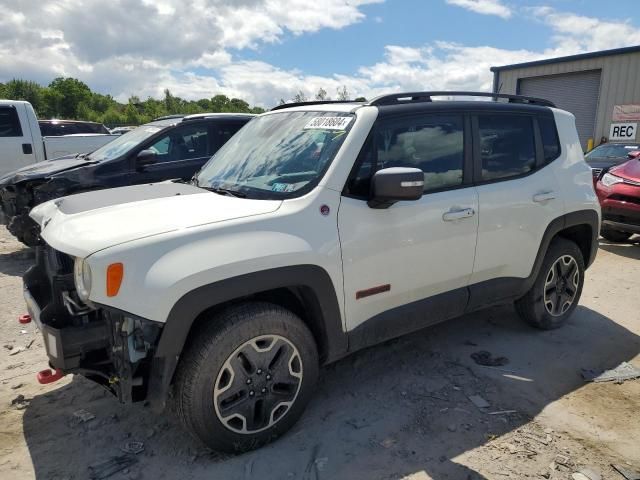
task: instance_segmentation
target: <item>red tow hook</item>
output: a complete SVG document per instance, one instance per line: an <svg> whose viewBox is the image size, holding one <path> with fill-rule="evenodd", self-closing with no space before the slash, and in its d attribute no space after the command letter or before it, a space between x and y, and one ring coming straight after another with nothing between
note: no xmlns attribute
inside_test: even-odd
<svg viewBox="0 0 640 480"><path fill-rule="evenodd" d="M37 373L37 379L40 384L49 384L54 382L60 379L65 375L60 368L56 368L55 371L48 369L43 370Z"/></svg>
<svg viewBox="0 0 640 480"><path fill-rule="evenodd" d="M18 320L20 324L26 324L30 323L32 319L30 314L23 314L18 317Z"/></svg>

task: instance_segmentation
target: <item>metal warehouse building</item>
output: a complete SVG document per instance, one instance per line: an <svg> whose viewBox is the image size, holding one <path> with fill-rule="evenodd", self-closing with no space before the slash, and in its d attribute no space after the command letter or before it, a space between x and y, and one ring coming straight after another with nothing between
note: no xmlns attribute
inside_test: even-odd
<svg viewBox="0 0 640 480"><path fill-rule="evenodd" d="M640 46L629 47L510 65L490 67L494 75L493 84L493 92L527 95L544 98L552 101L560 108L567 110L575 115L577 128L581 142L585 150L590 146L590 138L597 147L602 137L606 137L610 141L620 141L627 142L640 141L640 136L637 132L640 121Z"/></svg>

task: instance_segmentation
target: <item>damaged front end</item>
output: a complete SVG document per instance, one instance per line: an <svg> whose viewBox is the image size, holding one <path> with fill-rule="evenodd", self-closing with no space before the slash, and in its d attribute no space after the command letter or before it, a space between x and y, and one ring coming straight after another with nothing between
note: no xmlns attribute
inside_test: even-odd
<svg viewBox="0 0 640 480"><path fill-rule="evenodd" d="M0 223L5 224L10 233L28 246L34 247L41 244L40 234L40 228L29 216L30 210L35 206L56 197L56 192L52 190L48 182L42 181L25 181L18 183L5 185L0 188L0 209L2 212L0 216Z"/></svg>
<svg viewBox="0 0 640 480"><path fill-rule="evenodd" d="M50 366L64 374L71 373L80 374L102 385L124 403L144 400L147 396L148 383L151 361L163 324L148 320L104 306L84 303L77 294L74 282L74 258L45 245L36 248L36 264L24 274L24 295L31 318L35 320L42 332Z"/></svg>

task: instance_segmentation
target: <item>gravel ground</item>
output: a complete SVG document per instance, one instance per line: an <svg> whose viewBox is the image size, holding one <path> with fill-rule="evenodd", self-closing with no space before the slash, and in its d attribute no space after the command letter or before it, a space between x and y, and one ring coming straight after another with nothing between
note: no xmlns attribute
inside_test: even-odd
<svg viewBox="0 0 640 480"><path fill-rule="evenodd" d="M585 383L581 377L582 368L606 369L627 361L640 368L640 244L618 245L602 243L596 262L588 272L581 304L564 329L548 332L535 331L523 324L509 306L466 316L361 352L323 369L315 397L301 421L282 439L257 451L238 456L224 456L210 452L175 424L169 412L158 417L143 405L121 406L99 387L79 377L67 377L46 387L36 383L35 372L47 367L41 339L33 324L22 326L15 320L24 310L20 277L33 260L33 253L20 245L0 226L0 462L0 479L90 479L91 467L120 456L131 465L108 477L114 479L413 479L596 479L595 472L605 479L624 479L610 467L615 463L640 472L640 379L618 383ZM481 350L509 359L502 367L480 367L470 355ZM143 442L144 452L124 455L121 449L132 441Z"/></svg>

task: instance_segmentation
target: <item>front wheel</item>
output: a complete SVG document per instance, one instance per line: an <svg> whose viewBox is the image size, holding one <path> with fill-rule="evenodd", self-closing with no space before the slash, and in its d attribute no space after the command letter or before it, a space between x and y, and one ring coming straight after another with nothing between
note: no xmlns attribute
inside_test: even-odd
<svg viewBox="0 0 640 480"><path fill-rule="evenodd" d="M547 330L557 328L563 325L576 307L580 298L584 281L584 261L581 251L574 242L561 238L557 238L552 241L546 254L538 275L531 289L520 299L515 304L519 315L530 324L538 328Z"/></svg>
<svg viewBox="0 0 640 480"><path fill-rule="evenodd" d="M191 336L192 341L179 366L175 388L179 416L187 428L212 449L229 452L241 452L256 448L276 438L288 430L299 418L310 398L318 376L318 355L313 336L304 323L290 311L279 306L267 303L252 302L233 306L210 318Z"/></svg>

